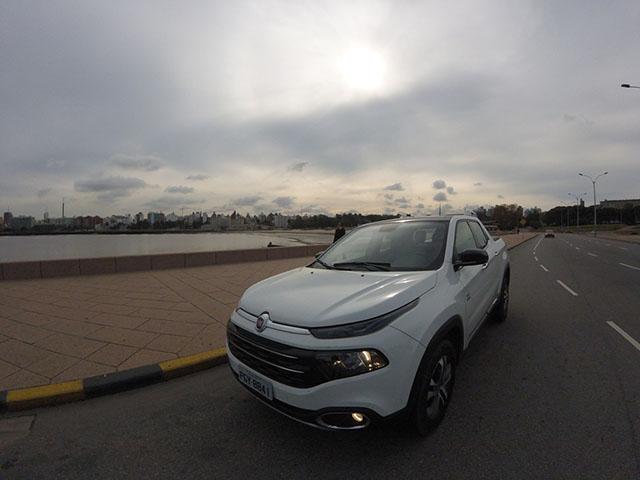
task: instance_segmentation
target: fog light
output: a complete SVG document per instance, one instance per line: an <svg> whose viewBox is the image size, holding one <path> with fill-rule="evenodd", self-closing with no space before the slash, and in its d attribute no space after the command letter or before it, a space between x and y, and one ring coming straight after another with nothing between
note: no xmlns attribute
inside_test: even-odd
<svg viewBox="0 0 640 480"><path fill-rule="evenodd" d="M356 430L366 428L370 423L370 419L364 414L357 412L330 412L322 415L316 420L318 424L329 429L340 430Z"/></svg>
<svg viewBox="0 0 640 480"><path fill-rule="evenodd" d="M362 423L364 420L364 416L360 413L355 412L351 414L353 420L357 423Z"/></svg>

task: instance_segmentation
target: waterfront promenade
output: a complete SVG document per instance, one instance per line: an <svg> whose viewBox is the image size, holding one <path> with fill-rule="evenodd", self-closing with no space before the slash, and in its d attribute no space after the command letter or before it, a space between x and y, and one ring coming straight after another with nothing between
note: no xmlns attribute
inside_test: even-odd
<svg viewBox="0 0 640 480"><path fill-rule="evenodd" d="M8 281L0 282L0 390L62 382L127 369L202 352L224 346L226 322L244 290L254 283L275 274L310 263L312 256L221 264L192 268L181 268L110 274ZM509 246L514 246L529 238L534 234L504 235Z"/></svg>

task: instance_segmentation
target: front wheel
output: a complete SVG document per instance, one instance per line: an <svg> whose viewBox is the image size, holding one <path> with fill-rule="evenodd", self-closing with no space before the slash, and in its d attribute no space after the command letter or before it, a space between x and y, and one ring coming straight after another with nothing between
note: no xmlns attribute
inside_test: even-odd
<svg viewBox="0 0 640 480"><path fill-rule="evenodd" d="M416 381L417 392L416 399L410 419L416 431L421 435L426 436L438 427L444 416L452 395L455 380L456 350L452 342L445 339L440 342L431 352L427 352L422 364L418 371Z"/></svg>

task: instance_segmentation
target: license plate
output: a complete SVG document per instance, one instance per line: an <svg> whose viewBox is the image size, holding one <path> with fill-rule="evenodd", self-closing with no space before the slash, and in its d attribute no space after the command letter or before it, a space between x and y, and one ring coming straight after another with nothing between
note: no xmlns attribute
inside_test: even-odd
<svg viewBox="0 0 640 480"><path fill-rule="evenodd" d="M274 399L273 398L273 388L271 383L265 381L253 374L248 372L239 367L238 376L239 381L248 387L257 392L264 397L270 400Z"/></svg>

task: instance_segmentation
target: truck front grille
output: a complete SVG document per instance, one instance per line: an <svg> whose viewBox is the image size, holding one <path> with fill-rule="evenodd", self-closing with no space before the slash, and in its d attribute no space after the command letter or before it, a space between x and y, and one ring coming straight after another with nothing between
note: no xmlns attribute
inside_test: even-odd
<svg viewBox="0 0 640 480"><path fill-rule="evenodd" d="M292 347L273 341L247 331L229 322L227 332L228 343L230 351L236 358L249 367L269 378L280 383L294 387L307 388L314 386L329 380L317 367L314 351Z"/></svg>

